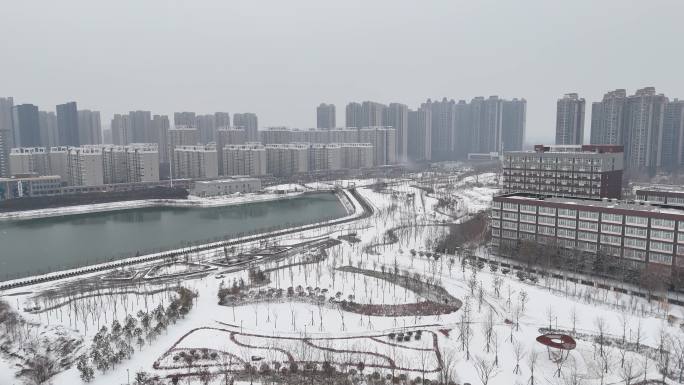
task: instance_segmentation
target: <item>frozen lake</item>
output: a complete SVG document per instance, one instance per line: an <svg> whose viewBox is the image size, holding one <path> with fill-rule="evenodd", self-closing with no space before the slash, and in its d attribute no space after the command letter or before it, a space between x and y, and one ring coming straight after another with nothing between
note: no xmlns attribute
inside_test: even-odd
<svg viewBox="0 0 684 385"><path fill-rule="evenodd" d="M0 222L0 280L8 279L134 256L138 252L175 248L185 246L190 242L209 240L255 231L266 231L274 226L311 224L327 219L345 216L345 209L333 193L315 193L295 198L231 206L204 208L147 208L8 222Z"/></svg>

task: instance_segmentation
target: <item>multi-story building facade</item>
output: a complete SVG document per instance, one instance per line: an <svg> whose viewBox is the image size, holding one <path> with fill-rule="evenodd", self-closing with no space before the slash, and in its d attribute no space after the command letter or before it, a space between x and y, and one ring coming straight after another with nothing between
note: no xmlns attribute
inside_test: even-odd
<svg viewBox="0 0 684 385"><path fill-rule="evenodd" d="M230 115L228 112L215 112L214 115L217 129L222 128L229 127L231 126L231 122Z"/></svg>
<svg viewBox="0 0 684 385"><path fill-rule="evenodd" d="M115 114L111 121L112 143L116 145L125 145L132 142L132 138L131 123L129 115L119 114Z"/></svg>
<svg viewBox="0 0 684 385"><path fill-rule="evenodd" d="M286 176L290 176L295 174L304 173L309 171L309 144L294 143L292 144L270 144L265 146L267 162L267 173L271 175L279 177Z"/></svg>
<svg viewBox="0 0 684 385"><path fill-rule="evenodd" d="M239 175L260 176L267 175L267 163L266 150L264 146L258 143L251 143L249 144L233 144L225 145L222 150L222 160L223 164L221 168L224 172L220 175L233 176Z"/></svg>
<svg viewBox="0 0 684 385"><path fill-rule="evenodd" d="M12 97L0 97L0 177L10 177L10 171L9 156L11 148L15 146L13 139L14 134L13 115L14 106Z"/></svg>
<svg viewBox="0 0 684 385"><path fill-rule="evenodd" d="M612 200L596 200L569 198L546 198L524 194L506 194L493 198L491 217L493 247L515 248L520 241L527 240L543 244L554 244L566 249L590 253L599 253L620 259L634 266L641 267L649 267L669 272L680 266L684 266L684 210L660 204L631 203Z"/></svg>
<svg viewBox="0 0 684 385"><path fill-rule="evenodd" d="M205 115L197 115L196 119L199 136L199 140L201 144L206 144L212 142L216 142L216 128L217 130L216 116L213 114L207 114Z"/></svg>
<svg viewBox="0 0 684 385"><path fill-rule="evenodd" d="M96 186L104 184L103 154L101 148L97 146L90 146L86 147L77 147L69 148L67 155L67 172L68 184L72 186Z"/></svg>
<svg viewBox="0 0 684 385"><path fill-rule="evenodd" d="M43 147L51 147L59 145L58 139L57 118L54 112L43 111L39 111L40 141Z"/></svg>
<svg viewBox="0 0 684 385"><path fill-rule="evenodd" d="M384 127L369 127L358 130L359 137L358 142L361 143L372 143L375 152L374 157L374 165L379 166L395 164L396 162L396 131L394 128Z"/></svg>
<svg viewBox="0 0 684 385"><path fill-rule="evenodd" d="M37 106L30 104L22 104L14 107L14 112L13 116L14 122L14 142L16 147L36 147L42 145L41 141L40 130L39 111Z"/></svg>
<svg viewBox="0 0 684 385"><path fill-rule="evenodd" d="M583 144L584 136L585 103L585 99L579 97L577 93L570 93L565 95L557 101L556 127L556 134L555 145L579 145Z"/></svg>
<svg viewBox="0 0 684 385"><path fill-rule="evenodd" d="M224 168L225 162L223 158L224 154L223 150L226 146L231 145L245 144L247 141L247 132L243 129L237 129L226 126L218 128L216 132L216 141L219 171L219 175L234 175L232 174L227 174Z"/></svg>
<svg viewBox="0 0 684 385"><path fill-rule="evenodd" d="M12 178L0 178L0 201L10 199L15 199L27 197L33 197L60 194L62 181L60 176L52 176L23 176Z"/></svg>
<svg viewBox="0 0 684 385"><path fill-rule="evenodd" d="M522 151L524 142L526 135L526 99L522 98L521 99L515 98L511 100L504 100L502 108L502 146L504 151Z"/></svg>
<svg viewBox="0 0 684 385"><path fill-rule="evenodd" d="M684 165L684 101L676 99L666 104L665 108L662 135L662 144L660 156L660 162L663 168L668 171L675 171Z"/></svg>
<svg viewBox="0 0 684 385"><path fill-rule="evenodd" d="M550 146L536 145L534 151L522 151L508 152L504 153L503 170L503 192L508 193L521 192L533 194L559 196L591 198L620 198L621 194L623 167L623 151L621 146L584 145L580 146Z"/></svg>
<svg viewBox="0 0 684 385"><path fill-rule="evenodd" d="M345 123L346 127L351 128L359 128L363 127L362 122L362 105L356 102L348 103L345 109Z"/></svg>
<svg viewBox="0 0 684 385"><path fill-rule="evenodd" d="M226 179L206 181L195 181L191 190L191 194L196 196L205 197L228 195L238 193L253 193L261 190L261 181L257 178L236 177Z"/></svg>
<svg viewBox="0 0 684 385"><path fill-rule="evenodd" d="M157 144L159 155L159 159L160 165L168 165L170 156L169 153L169 141L168 134L170 127L170 122L168 116L164 115L154 115L152 118L152 122L151 124L156 140L152 142L158 143Z"/></svg>
<svg viewBox="0 0 684 385"><path fill-rule="evenodd" d="M196 118L196 112L174 112L174 127L186 126L196 127L197 123Z"/></svg>
<svg viewBox="0 0 684 385"><path fill-rule="evenodd" d="M178 179L182 178L193 179L214 178L218 177L218 163L216 147L213 143L206 145L184 146L175 146L174 151L172 172L174 178Z"/></svg>
<svg viewBox="0 0 684 385"><path fill-rule="evenodd" d="M684 206L684 189L680 186L670 186L657 185L649 187L640 187L635 190L636 200L653 202L668 205Z"/></svg>
<svg viewBox="0 0 684 385"><path fill-rule="evenodd" d="M309 144L309 162L308 160L309 171L334 170L342 169L342 155L341 146L338 144L323 144L316 143L312 144Z"/></svg>
<svg viewBox="0 0 684 385"><path fill-rule="evenodd" d="M420 108L415 111L409 109L408 116L407 151L408 159L412 161L428 161L432 159L432 116L430 112L422 108Z"/></svg>
<svg viewBox="0 0 684 385"><path fill-rule="evenodd" d="M345 169L356 169L369 168L373 167L374 159L374 148L372 144L368 143L339 143L341 154L341 167Z"/></svg>
<svg viewBox="0 0 684 385"><path fill-rule="evenodd" d="M10 153L10 175L30 174L45 175L55 175L51 169L48 154L50 153L43 147L21 147L19 148L13 148Z"/></svg>
<svg viewBox="0 0 684 385"><path fill-rule="evenodd" d="M668 100L663 94L656 94L655 88L647 87L636 91L635 95L629 97L627 103L627 110L625 130L627 134L627 139L625 145L625 156L626 166L631 169L640 169L661 167L659 154L662 147L662 133L665 108Z"/></svg>
<svg viewBox="0 0 684 385"><path fill-rule="evenodd" d="M103 157L103 174L104 184L149 182L155 182L159 181L159 153L156 143L148 144L132 144L125 146L101 146Z"/></svg>
<svg viewBox="0 0 684 385"><path fill-rule="evenodd" d="M78 117L79 143L82 145L87 145L102 144L102 131L100 115L100 111L80 110L76 112ZM49 144L43 143L46 147Z"/></svg>
<svg viewBox="0 0 684 385"><path fill-rule="evenodd" d="M259 140L258 125L258 118L256 114L247 112L249 113L237 113L233 115L233 127L244 129L247 133L247 140L251 142Z"/></svg>
<svg viewBox="0 0 684 385"><path fill-rule="evenodd" d="M79 146L78 112L76 102L68 102L68 103L57 105L56 108L58 136L59 145L66 146Z"/></svg>
<svg viewBox="0 0 684 385"><path fill-rule="evenodd" d="M395 144L396 158L398 162L406 162L408 159L408 120L409 110L407 105L398 103L390 103L389 106L384 109L383 125L394 128L395 130Z"/></svg>
<svg viewBox="0 0 684 385"><path fill-rule="evenodd" d="M598 144L621 145L625 144L624 128L627 97L625 89L618 89L605 94L601 102L596 102L592 103L591 127L591 144Z"/></svg>
<svg viewBox="0 0 684 385"><path fill-rule="evenodd" d="M316 108L317 118L317 129L331 129L336 127L336 113L335 104L330 104L322 103Z"/></svg>

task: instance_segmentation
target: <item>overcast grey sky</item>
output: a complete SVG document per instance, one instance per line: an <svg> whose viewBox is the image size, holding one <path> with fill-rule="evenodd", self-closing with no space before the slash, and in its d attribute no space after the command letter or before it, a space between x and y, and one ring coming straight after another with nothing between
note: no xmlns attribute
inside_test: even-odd
<svg viewBox="0 0 684 385"><path fill-rule="evenodd" d="M194 1L138 0L95 1L91 0L6 1L0 13L0 96L15 96L15 103L31 102L51 111L57 103L75 99L81 108L99 109L107 126L112 114L141 108L158 114L184 110L200 112L257 112L261 126L280 125L295 127L315 127L315 106L322 101L337 104L337 125L344 125L344 105L350 101L403 102L414 108L427 98L469 99L475 96L525 97L528 101L528 138L547 141L553 137L556 99L564 93L577 92L587 99L587 121L590 114L590 102L599 100L605 91L623 87L632 93L636 88L651 85L671 98L684 96L684 0L534 0L462 1L346 0Z"/></svg>

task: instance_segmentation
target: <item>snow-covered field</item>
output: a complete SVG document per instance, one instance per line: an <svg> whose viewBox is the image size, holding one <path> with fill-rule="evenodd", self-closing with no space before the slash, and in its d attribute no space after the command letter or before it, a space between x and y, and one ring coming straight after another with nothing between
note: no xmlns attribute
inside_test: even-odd
<svg viewBox="0 0 684 385"><path fill-rule="evenodd" d="M47 299L42 294L49 288L52 295L69 281L16 289L13 297L1 297L28 322L46 328L63 326L84 337L85 346L73 355L87 353L98 326L149 311L160 305L165 308L176 295L175 288L180 285L197 293L191 312L135 348L131 359L122 359L112 370L95 370L93 384L108 385L127 383L127 374L142 371L169 381L176 375L186 383L204 383L203 371L209 374L209 383L224 383L223 373L241 371L247 361L259 368L265 364L271 369L316 362L322 369L324 361L333 364L337 370L348 371L365 362L365 375L374 372L439 380L447 375L456 383L500 385L527 384L534 368L535 384L619 384L659 378L659 345L671 352L669 366L674 371L684 348L684 338L679 324L684 317L682 308L549 278L534 283L497 268L462 261L459 256L443 255L433 258L426 256L449 231L450 224L463 222L476 212L486 210L497 187L495 173L461 179L447 190L460 204L449 216L436 212L440 190L430 194L415 185L426 182L423 176L390 181L380 190L368 184L358 190L375 211L372 216L340 225L323 227L269 240L270 244L291 245L354 233L359 242L350 242L345 238L326 250L320 261L305 257L319 252L305 247L283 260L271 262L265 257L249 266L264 273L262 282L244 269L219 268L206 274L174 277L157 281L141 281L142 273L129 283L119 282L111 288L85 285L81 294ZM458 311L434 315L375 316L343 310L338 301L352 301L358 304L401 305L428 301L422 294L383 279L337 269L346 266L409 277L441 287L464 304ZM547 328L572 331L578 344L561 366L550 359L546 348L534 340ZM235 305L219 305L218 290L233 287L239 293L260 293L258 299ZM0 361L0 385L21 383L8 374L16 360L5 355ZM74 367L52 377L53 384L80 384L79 371ZM211 250L192 256L193 261L207 263L218 254ZM169 264L158 270L169 275L187 270L183 265ZM276 298L265 295L269 289L295 292ZM640 346L638 353L622 347L623 340ZM483 379L482 367L493 364L488 382ZM305 294L308 289L325 299L320 303ZM486 257L485 247L473 247L474 254ZM148 263L142 271L164 262ZM597 342L600 335L611 344ZM259 248L256 243L240 250ZM307 188L322 188L317 182ZM23 311L38 306L41 310Z"/></svg>

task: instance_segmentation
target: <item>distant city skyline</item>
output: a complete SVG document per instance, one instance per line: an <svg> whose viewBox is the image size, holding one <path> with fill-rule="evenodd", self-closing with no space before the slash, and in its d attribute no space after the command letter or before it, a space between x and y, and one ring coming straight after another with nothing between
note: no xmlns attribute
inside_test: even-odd
<svg viewBox="0 0 684 385"><path fill-rule="evenodd" d="M650 85L667 95L684 95L684 77L680 76L684 53L665 43L681 34L680 14L684 13L684 1L643 2L631 0L577 1L552 4L542 0L509 3L497 1L457 1L422 3L382 0L367 2L355 0L325 4L313 0L246 2L208 0L201 5L153 0L143 2L126 0L96 7L84 0L41 3L41 13L27 2L11 2L0 15L0 31L5 38L3 69L0 73L2 96L14 96L16 104L31 103L46 111L68 100L77 100L80 108L99 111L106 126L113 115L139 109L170 116L177 111L195 111L199 114L249 111L258 114L261 126L316 127L312 109L323 101L337 105L337 122L343 122L343 106L351 100L373 100L384 103L395 102L415 107L427 99L439 100L443 97L468 100L476 96L525 97L527 101L527 143L554 141L556 98L568 92L578 92L588 101L599 101L606 90L624 88L633 91ZM178 56L180 46L204 53L201 61L191 55ZM189 17L203 29L174 27L187 24ZM161 23L148 23L148 15L159 15ZM633 36L633 25L639 25L639 35ZM26 28L37 22L42 28ZM388 58L403 57L388 64ZM213 47L233 47L222 51Z"/></svg>

